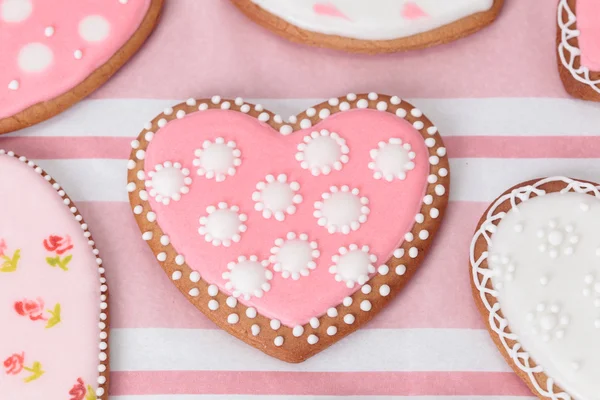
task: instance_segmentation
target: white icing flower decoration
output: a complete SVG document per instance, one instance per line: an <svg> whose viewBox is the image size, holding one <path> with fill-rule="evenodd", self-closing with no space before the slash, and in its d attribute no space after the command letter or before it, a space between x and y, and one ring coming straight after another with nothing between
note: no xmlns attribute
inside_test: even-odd
<svg viewBox="0 0 600 400"><path fill-rule="evenodd" d="M395 179L404 180L408 171L413 170L415 166L414 160L416 156L415 152L411 150L411 145L403 142L400 138L391 138L387 143L382 141L378 143L378 148L370 150L370 156L372 160L368 165L369 169L374 170L373 177L376 179L383 179L390 182Z"/></svg>
<svg viewBox="0 0 600 400"><path fill-rule="evenodd" d="M584 284L583 295L593 299L593 303L596 308L600 308L600 280L596 279L596 278L593 274L589 274L584 277Z"/></svg>
<svg viewBox="0 0 600 400"><path fill-rule="evenodd" d="M345 139L341 138L337 133L322 129L321 131L315 131L303 138L303 142L297 146L296 160L300 162L301 167L311 171L312 175L317 176L321 174L327 175L333 170L341 170L344 164L349 161L349 149L346 143Z"/></svg>
<svg viewBox="0 0 600 400"><path fill-rule="evenodd" d="M348 234L352 231L358 230L361 224L366 222L370 211L368 206L369 202L367 197L361 196L357 188L350 189L347 185L340 187L334 186L330 187L330 192L326 192L322 194L322 201L318 201L314 203L315 210L313 214L319 226L326 227L329 233L333 233L340 232L344 234Z"/></svg>
<svg viewBox="0 0 600 400"><path fill-rule="evenodd" d="M166 206L172 201L177 201L181 199L181 195L189 192L189 185L193 182L190 176L190 171L186 168L182 168L182 165L178 162L167 161L162 164L156 165L154 171L148 171L145 185L149 190L149 195Z"/></svg>
<svg viewBox="0 0 600 400"><path fill-rule="evenodd" d="M516 269L516 265L510 257L506 255L491 254L488 259L488 263L494 277L493 284L495 289L500 290L504 287L505 282L514 281L514 274Z"/></svg>
<svg viewBox="0 0 600 400"><path fill-rule="evenodd" d="M332 256L333 265L329 268L329 272L335 275L335 280L339 282L344 282L348 288L352 288L357 284L362 285L369 280L369 275L376 272L375 264L377 261L377 257L369 252L369 246L364 246L360 247L356 244L352 244L347 248L342 246L339 250L339 254Z"/></svg>
<svg viewBox="0 0 600 400"><path fill-rule="evenodd" d="M561 313L561 307L557 304L548 305L544 303L540 303L536 306L536 310L527 314L527 319L530 323L531 328L530 330L533 335L539 335L544 342L547 342L554 338L561 339L565 336L565 331L570 321L569 317L566 315Z"/></svg>
<svg viewBox="0 0 600 400"><path fill-rule="evenodd" d="M222 274L222 278L228 280L225 285L226 289L231 291L234 297L242 297L246 300L253 296L259 298L263 296L265 292L269 291L271 287L269 282L273 277L273 273L267 268L269 264L268 260L259 261L257 256L252 255L248 258L242 256L238 257L237 262L231 262L227 264L228 271Z"/></svg>
<svg viewBox="0 0 600 400"><path fill-rule="evenodd" d="M235 175L237 167L241 166L241 152L237 147L235 141L230 141L226 142L224 138L218 136L215 141L205 140L202 145L202 149L197 149L194 153L196 157L193 161L193 165L198 167L197 172L198 176L203 176L208 179L214 179L218 182L224 181L226 177Z"/></svg>
<svg viewBox="0 0 600 400"><path fill-rule="evenodd" d="M293 232L289 232L285 239L281 238L276 239L274 245L271 249L270 261L273 265L273 271L280 272L283 278L287 278L291 277L293 280L297 280L302 276L308 276L311 270L316 268L316 260L320 255L316 241L308 241L308 235L304 233L297 235Z"/></svg>
<svg viewBox="0 0 600 400"><path fill-rule="evenodd" d="M570 255L574 253L574 245L579 241L579 237L574 232L574 227L572 224L568 224L561 228L555 220L550 220L547 225L547 229L539 229L537 232L537 237L541 239L542 243L538 246L539 252L546 253L552 258L557 258L561 253L565 255Z"/></svg>
<svg viewBox="0 0 600 400"><path fill-rule="evenodd" d="M267 219L273 217L278 221L284 221L286 214L293 215L296 211L296 206L302 202L302 196L297 193L300 188L299 183L294 181L288 183L288 177L284 174L279 174L276 178L272 175L267 175L264 181L259 182L256 186L257 191L252 194L252 200L255 201L255 210L262 212L263 217Z"/></svg>
<svg viewBox="0 0 600 400"><path fill-rule="evenodd" d="M216 206L210 206L205 209L208 215L200 217L199 221L200 225L198 230L199 234L203 236L207 242L211 242L215 246L223 246L228 247L234 242L239 242L241 238L241 233L245 232L248 227L244 224L247 220L247 215L239 212L239 206L231 206L230 208L226 202L221 202Z"/></svg>

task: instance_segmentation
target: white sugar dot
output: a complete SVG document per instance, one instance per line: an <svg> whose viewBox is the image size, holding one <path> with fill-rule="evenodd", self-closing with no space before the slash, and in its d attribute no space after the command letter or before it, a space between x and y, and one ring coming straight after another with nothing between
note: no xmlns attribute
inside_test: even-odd
<svg viewBox="0 0 600 400"><path fill-rule="evenodd" d="M345 323L349 325L354 323L355 319L355 317L351 314L346 314L343 319Z"/></svg>
<svg viewBox="0 0 600 400"><path fill-rule="evenodd" d="M237 314L233 313L228 315L227 320L229 324L235 324L239 322L239 317Z"/></svg>
<svg viewBox="0 0 600 400"><path fill-rule="evenodd" d="M39 72L47 68L52 63L53 57L53 52L49 47L41 43L34 42L36 43L30 43L22 47L18 55L18 64L21 69L26 72Z"/></svg>
<svg viewBox="0 0 600 400"><path fill-rule="evenodd" d="M257 315L257 311L255 308L251 307L248 307L246 311L246 316L251 319L255 318Z"/></svg>
<svg viewBox="0 0 600 400"><path fill-rule="evenodd" d="M312 345L317 343L319 339L318 338L316 335L312 334L308 336L307 341L308 343Z"/></svg>
<svg viewBox="0 0 600 400"><path fill-rule="evenodd" d="M19 22L23 21L29 17L33 9L32 5L31 0L3 0L1 7L1 19L6 22Z"/></svg>
<svg viewBox="0 0 600 400"><path fill-rule="evenodd" d="M281 336L277 336L274 340L274 342L275 346L279 347L283 345L284 341L284 338Z"/></svg>
<svg viewBox="0 0 600 400"><path fill-rule="evenodd" d="M295 337L300 337L304 333L304 329L302 326L298 325L293 328L292 332Z"/></svg>
<svg viewBox="0 0 600 400"><path fill-rule="evenodd" d="M320 325L319 319L315 317L312 317L309 322L311 326L311 327L315 329L319 327Z"/></svg>
<svg viewBox="0 0 600 400"><path fill-rule="evenodd" d="M91 15L82 19L79 24L78 30L79 34L85 41L92 42L99 42L105 40L109 36L110 30L110 24L107 19L99 15Z"/></svg>
<svg viewBox="0 0 600 400"><path fill-rule="evenodd" d="M390 287L387 285L382 285L379 289L379 291L380 295L384 297L389 295L391 290L390 291Z"/></svg>
<svg viewBox="0 0 600 400"><path fill-rule="evenodd" d="M406 272L406 266L404 265L398 265L395 269L396 274L400 276L404 275Z"/></svg>
<svg viewBox="0 0 600 400"><path fill-rule="evenodd" d="M260 332L260 326L256 324L255 324L251 326L251 331L253 336L257 336Z"/></svg>
<svg viewBox="0 0 600 400"><path fill-rule="evenodd" d="M216 300L212 299L208 302L208 306L211 311L214 311L218 309L219 308L219 304Z"/></svg>
<svg viewBox="0 0 600 400"><path fill-rule="evenodd" d="M337 332L337 327L333 326L329 326L326 331L329 336L334 336Z"/></svg>
<svg viewBox="0 0 600 400"><path fill-rule="evenodd" d="M363 311L367 312L371 310L372 306L369 300L363 300L360 304L360 309Z"/></svg>

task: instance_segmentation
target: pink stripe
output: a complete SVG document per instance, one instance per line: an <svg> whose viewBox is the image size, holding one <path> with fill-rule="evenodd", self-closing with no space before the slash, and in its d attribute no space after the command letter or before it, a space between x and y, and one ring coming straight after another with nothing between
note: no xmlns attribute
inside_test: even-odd
<svg viewBox="0 0 600 400"><path fill-rule="evenodd" d="M458 97L567 97L556 72L555 38L556 22L556 1L507 1L498 21L481 32L451 44L415 52L376 56L353 55L290 43L249 21L228 1L178 0L165 7L162 19L155 32L139 53L107 84L92 96L98 98L140 97L145 98L180 98L215 95L278 98L315 98L335 96L348 92L375 91L400 94L405 97L451 98ZM183 56L186 62L175 62Z"/></svg>
<svg viewBox="0 0 600 400"><path fill-rule="evenodd" d="M600 153L600 136L575 136L571 137L555 136L452 136L443 138L451 158L597 158ZM99 158L114 159L127 159L130 154L130 146L131 138L117 137L70 137L66 139L62 137L0 137L0 148L10 149L19 154L25 154L32 159L95 159Z"/></svg>
<svg viewBox="0 0 600 400"><path fill-rule="evenodd" d="M113 304L111 321L114 328L200 328L211 329L217 327L193 307L177 290L162 271L141 236L133 217L128 203L112 202L83 202L78 205L87 221L93 229L93 233L107 268ZM398 298L369 324L367 328L466 328L481 329L485 326L473 303L468 276L468 248L474 227L487 204L464 202L453 202L432 250L421 270ZM119 221L119 229L115 230L115 221Z"/></svg>
<svg viewBox="0 0 600 400"><path fill-rule="evenodd" d="M111 377L111 395L198 394L216 394L309 395L363 396L372 395L423 396L429 395L500 396L524 396L532 395L523 382L514 373L468 372L366 372L344 373L294 372L198 371L163 371L141 372L112 372Z"/></svg>

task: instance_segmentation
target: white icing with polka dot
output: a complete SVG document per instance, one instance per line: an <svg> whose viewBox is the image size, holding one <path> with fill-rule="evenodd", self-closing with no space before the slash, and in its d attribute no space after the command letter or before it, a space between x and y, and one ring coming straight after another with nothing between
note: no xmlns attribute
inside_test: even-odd
<svg viewBox="0 0 600 400"><path fill-rule="evenodd" d="M288 182L288 177L284 174L280 174L275 177L274 175L267 175L264 181L259 182L256 186L257 191L252 194L252 199L255 203L255 210L261 212L264 218L268 219L272 217L278 221L284 221L286 216L295 214L297 205L301 203L304 198L298 193L300 186L298 182L294 181Z"/></svg>
<svg viewBox="0 0 600 400"><path fill-rule="evenodd" d="M232 243L239 242L241 238L241 234L246 231L247 227L245 224L247 218L246 214L240 212L239 207L235 206L229 207L226 202L221 202L214 206L210 206L206 208L207 215L200 217L199 221L200 225L198 230L199 234L203 236L206 241L211 243L216 246L221 246L229 247Z"/></svg>
<svg viewBox="0 0 600 400"><path fill-rule="evenodd" d="M326 228L329 233L339 233L348 234L359 229L361 224L366 222L370 211L368 206L369 202L367 197L361 196L358 189L344 185L341 187L334 186L330 187L330 191L322 194L322 200L314 203L315 210L313 214L317 220L318 225Z"/></svg>
<svg viewBox="0 0 600 400"><path fill-rule="evenodd" d="M344 282L348 288L353 288L356 284L363 285L368 281L370 274L377 272L374 264L377 260L376 256L369 253L369 246L360 246L353 244L347 247L343 247L339 249L339 254L334 255L332 258L333 265L328 269L330 273L334 274L335 280L339 282Z"/></svg>
<svg viewBox="0 0 600 400"><path fill-rule="evenodd" d="M301 167L310 171L315 176L322 175L327 175L334 170L341 170L344 164L349 161L349 149L344 139L334 132L330 132L326 130L312 132L309 136L305 136L302 143L297 146L296 158L300 163Z"/></svg>
<svg viewBox="0 0 600 400"><path fill-rule="evenodd" d="M267 268L269 264L268 260L259 261L257 256L253 255L247 258L243 256L238 257L237 261L228 263L227 266L228 271L224 272L222 276L227 282L225 286L227 290L231 291L234 297L238 297L242 296L246 301L253 296L259 298L263 297L264 293L269 291L271 287L269 281L273 276L272 272Z"/></svg>
<svg viewBox="0 0 600 400"><path fill-rule="evenodd" d="M179 201L182 195L188 193L192 180L190 176L190 172L187 168L183 168L181 163L167 161L162 164L158 164L153 171L148 172L145 182L145 186L148 190L149 195L164 205L168 205L172 201Z"/></svg>
<svg viewBox="0 0 600 400"><path fill-rule="evenodd" d="M413 170L415 166L414 160L416 156L409 143L404 143L400 138L392 138L387 142L378 142L378 148L370 150L371 161L367 166L374 171L373 176L376 179L383 179L390 182L395 179L404 180L408 171Z"/></svg>
<svg viewBox="0 0 600 400"><path fill-rule="evenodd" d="M202 148L195 150L194 154L196 158L193 160L193 164L197 169L197 174L208 179L214 179L218 182L224 181L226 177L235 175L237 167L241 166L241 152L237 147L234 141L226 141L221 136L212 141L207 140L202 144Z"/></svg>
<svg viewBox="0 0 600 400"><path fill-rule="evenodd" d="M283 278L287 278L291 277L293 280L297 280L302 276L308 276L311 270L316 269L316 261L320 255L316 241L309 241L308 235L303 233L298 235L292 232L286 234L286 238L280 238L276 239L274 245L271 249L270 261L273 265L273 271L280 272Z"/></svg>
<svg viewBox="0 0 600 400"><path fill-rule="evenodd" d="M104 40L109 37L110 31L110 24L107 19L100 15L89 15L84 18L79 22L78 29L79 34L81 38L88 42L100 42Z"/></svg>

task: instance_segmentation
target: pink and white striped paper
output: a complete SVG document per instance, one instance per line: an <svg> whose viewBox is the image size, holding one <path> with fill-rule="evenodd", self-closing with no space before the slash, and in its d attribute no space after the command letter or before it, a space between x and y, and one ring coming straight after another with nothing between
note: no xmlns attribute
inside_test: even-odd
<svg viewBox="0 0 600 400"><path fill-rule="evenodd" d="M560 84L555 59L556 0L508 1L498 22L478 34L449 45L410 53L371 57L351 55L295 45L271 35L242 17L226 0L174 0L166 3L162 22L143 50L115 78L88 100L42 125L0 137L0 146L33 158L65 187L89 222L107 267L112 298L112 400L296 400L341 398L368 400L414 399L500 400L533 398L523 383L511 372L490 340L471 298L468 268L468 246L477 221L489 202L513 184L541 176L563 174L600 182L600 105L569 99ZM287 116L329 97L368 90L404 96L437 123L446 142L452 166L452 188L446 221L421 271L391 306L363 329L303 364L290 365L270 358L223 333L190 305L168 280L141 239L130 209L125 188L129 142L138 134L145 122L167 107L189 97L244 96Z"/></svg>

